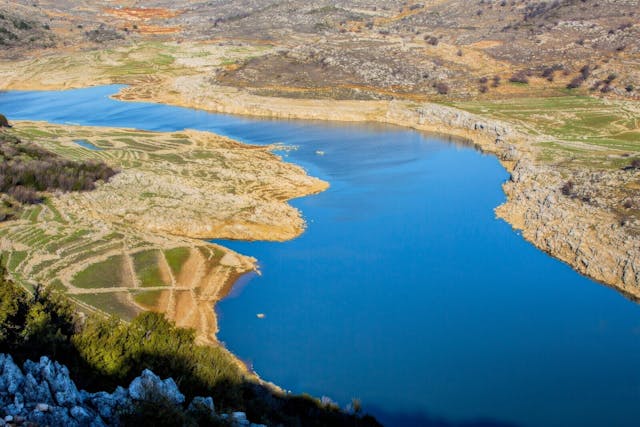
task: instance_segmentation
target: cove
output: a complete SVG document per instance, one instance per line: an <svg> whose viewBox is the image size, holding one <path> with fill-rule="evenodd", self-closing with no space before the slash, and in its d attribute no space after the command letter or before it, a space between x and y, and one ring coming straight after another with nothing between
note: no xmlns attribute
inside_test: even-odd
<svg viewBox="0 0 640 427"><path fill-rule="evenodd" d="M492 210L505 200L500 185L509 177L495 158L444 139L394 127L297 121L276 121L227 116L155 104L117 102L107 97L120 89L116 86L58 92L1 92L0 111L12 120L25 119L64 123L171 131L189 128L211 131L253 144L282 143L299 147L280 154L332 185L325 193L291 201L304 214L309 227L301 237L288 242L219 242L259 260L262 274L245 276L227 299L217 306L221 329L219 337L231 351L247 362L264 378L294 392L329 397L344 406L354 397L383 422L391 426L635 426L640 425L640 307L614 291L587 279L528 244L504 222L496 219Z"/></svg>

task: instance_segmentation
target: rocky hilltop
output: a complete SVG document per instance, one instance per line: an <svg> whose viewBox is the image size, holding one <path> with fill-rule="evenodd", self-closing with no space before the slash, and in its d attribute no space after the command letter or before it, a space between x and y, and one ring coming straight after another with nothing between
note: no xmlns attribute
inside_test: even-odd
<svg viewBox="0 0 640 427"><path fill-rule="evenodd" d="M217 422L221 425L259 427L263 425L250 423L244 412L234 412L230 414L217 414L212 397L196 397L188 403L172 378L163 380L149 370L143 371L141 375L133 380L127 388L119 387L112 393L103 391L91 393L78 389L70 376L67 368L43 356L38 362L26 361L22 369L15 363L10 355L0 353L0 425L29 425L58 427L72 427L89 426L93 427L126 425L125 418L130 414L139 409L140 405L155 405L181 412L188 416L200 419L210 419L211 423Z"/></svg>

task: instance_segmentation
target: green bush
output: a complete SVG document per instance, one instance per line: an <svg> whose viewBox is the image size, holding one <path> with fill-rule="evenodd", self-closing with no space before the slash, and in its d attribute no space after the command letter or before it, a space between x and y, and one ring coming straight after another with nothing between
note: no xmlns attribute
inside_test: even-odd
<svg viewBox="0 0 640 427"><path fill-rule="evenodd" d="M78 162L64 159L58 155L31 143L27 143L7 134L0 133L0 192L8 194L21 203L38 203L41 199L37 196L37 192L50 190L75 191L85 191L94 189L96 182L100 180L107 181L117 172L103 162L93 161Z"/></svg>

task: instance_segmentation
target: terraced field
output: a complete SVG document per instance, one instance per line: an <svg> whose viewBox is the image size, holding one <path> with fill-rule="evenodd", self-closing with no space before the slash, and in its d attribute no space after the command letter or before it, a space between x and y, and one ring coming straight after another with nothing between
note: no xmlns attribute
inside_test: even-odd
<svg viewBox="0 0 640 427"><path fill-rule="evenodd" d="M142 310L162 311L181 326L197 328L200 340L213 342L217 328L213 307L240 275L254 268L254 260L199 239L230 237L234 238L283 240L299 234L305 226L299 212L285 202L292 198L323 190L327 184L308 176L298 167L284 162L264 148L248 146L204 132L156 133L119 129L71 127L23 121L10 131L24 140L31 140L67 158L76 159L100 159L117 168L120 173L107 184L101 184L95 191L51 195L44 203L24 208L18 219L0 223L0 244L9 273L30 289L37 283L52 286L68 294L82 307L90 311L96 310L129 319Z"/></svg>

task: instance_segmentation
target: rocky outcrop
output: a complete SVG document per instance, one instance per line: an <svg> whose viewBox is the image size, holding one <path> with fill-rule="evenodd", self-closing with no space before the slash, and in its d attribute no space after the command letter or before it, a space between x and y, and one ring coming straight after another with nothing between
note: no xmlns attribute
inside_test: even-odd
<svg viewBox="0 0 640 427"><path fill-rule="evenodd" d="M0 354L0 425L35 425L57 427L89 426L94 427L120 425L120 417L135 410L135 405L141 402L160 401L165 405L172 405L193 414L203 414L225 420L232 426L261 426L249 422L243 412L217 415L212 397L196 397L186 406L185 398L172 378L162 380L150 370L143 371L141 375L133 380L128 388L119 387L112 393L104 392L90 393L78 389L71 379L67 368L45 357L38 362L27 361L21 370L14 362L10 355Z"/></svg>

